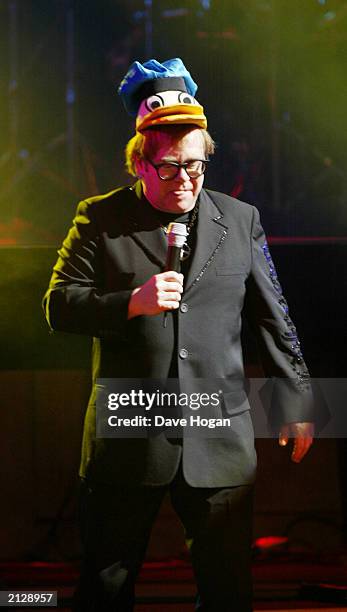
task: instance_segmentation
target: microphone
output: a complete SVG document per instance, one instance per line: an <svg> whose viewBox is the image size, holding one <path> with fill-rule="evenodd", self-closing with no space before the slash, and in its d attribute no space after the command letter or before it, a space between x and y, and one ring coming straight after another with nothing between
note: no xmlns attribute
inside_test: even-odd
<svg viewBox="0 0 347 612"><path fill-rule="evenodd" d="M186 241L187 234L187 228L185 224L173 222L169 224L166 234L167 234L168 244L168 251L164 271L174 271L179 273L181 269L180 252ZM165 310L163 320L163 327L166 328L167 324L167 312Z"/></svg>
<svg viewBox="0 0 347 612"><path fill-rule="evenodd" d="M180 256L181 250L185 243L188 234L186 225L182 223L176 223L174 222L169 224L167 232L168 245L168 249L165 267L165 271L171 271L180 272L181 266Z"/></svg>

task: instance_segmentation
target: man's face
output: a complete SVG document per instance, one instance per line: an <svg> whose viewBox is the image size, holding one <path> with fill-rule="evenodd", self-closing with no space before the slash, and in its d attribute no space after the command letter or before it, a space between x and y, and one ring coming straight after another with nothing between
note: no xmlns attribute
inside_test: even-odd
<svg viewBox="0 0 347 612"><path fill-rule="evenodd" d="M180 168L176 177L169 180L160 179L155 168L145 160L137 160L137 170L142 182L144 193L147 199L153 207L166 212L176 213L187 212L193 208L203 185L204 175L193 179L189 177L184 168ZM165 133L160 133L157 140L158 144L156 152L150 161L156 165L165 162L174 162L183 163L194 160L204 160L205 156L203 139L199 129L193 128L188 132L175 140L169 139Z"/></svg>

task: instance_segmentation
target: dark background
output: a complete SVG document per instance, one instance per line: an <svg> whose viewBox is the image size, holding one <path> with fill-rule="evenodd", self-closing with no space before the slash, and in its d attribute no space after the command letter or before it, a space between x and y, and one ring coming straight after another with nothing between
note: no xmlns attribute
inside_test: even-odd
<svg viewBox="0 0 347 612"><path fill-rule="evenodd" d="M204 0L159 1L113 0L0 0L1 101L0 107L0 244L57 245L64 235L78 199L94 193L101 193L131 180L123 171L123 148L134 130L133 120L126 114L115 90L132 61L157 57L160 61L180 55L199 86L197 98L205 107L211 133L219 146L206 178L207 185L256 204L260 208L267 233L278 236L341 236L347 234L347 149L345 145L347 96L347 13L345 0Z"/></svg>

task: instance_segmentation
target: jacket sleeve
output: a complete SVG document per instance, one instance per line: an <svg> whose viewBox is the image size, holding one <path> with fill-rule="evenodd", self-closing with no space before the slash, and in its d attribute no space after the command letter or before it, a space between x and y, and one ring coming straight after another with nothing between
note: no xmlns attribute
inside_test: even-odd
<svg viewBox="0 0 347 612"><path fill-rule="evenodd" d="M245 313L248 321L255 334L265 375L271 378L272 393L270 402L265 406L271 427L275 429L286 423L293 422L306 422L315 420L313 396L309 373L302 354L300 344L295 326L289 315L288 305L282 291L259 217L258 211L254 207L251 237L252 262L250 275L247 281L247 287L245 305Z"/></svg>
<svg viewBox="0 0 347 612"><path fill-rule="evenodd" d="M128 311L128 304L132 290L122 290L114 292L106 292L104 288L102 261L102 241L98 228L95 212L95 203L83 201L78 205L73 224L58 253L59 257L54 267L48 290L43 298L43 306L48 323L52 330L97 336L114 336L122 333L126 324Z"/></svg>

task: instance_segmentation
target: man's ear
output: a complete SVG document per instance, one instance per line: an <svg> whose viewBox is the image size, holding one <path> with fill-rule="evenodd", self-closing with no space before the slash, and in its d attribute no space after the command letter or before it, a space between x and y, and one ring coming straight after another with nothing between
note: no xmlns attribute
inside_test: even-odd
<svg viewBox="0 0 347 612"><path fill-rule="evenodd" d="M142 178L144 170L146 169L146 160L140 159L141 158L136 158L135 160L135 164L136 174L138 178Z"/></svg>

